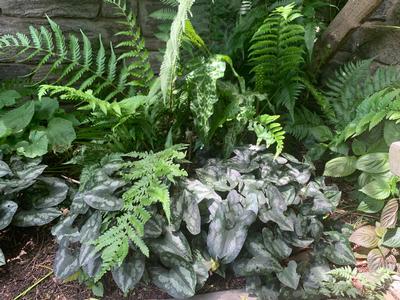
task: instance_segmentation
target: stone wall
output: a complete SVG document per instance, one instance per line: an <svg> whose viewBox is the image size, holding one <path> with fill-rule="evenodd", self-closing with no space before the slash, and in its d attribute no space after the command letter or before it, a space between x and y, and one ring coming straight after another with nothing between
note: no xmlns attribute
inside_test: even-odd
<svg viewBox="0 0 400 300"><path fill-rule="evenodd" d="M91 39L96 39L99 33L105 41L113 40L113 34L118 31L119 26L112 7L101 0L0 0L0 35L19 32L23 32L27 33L29 25L38 26L47 24L46 15L51 18L59 24L65 33L74 32L79 34L79 30L83 30ZM157 69L157 60L155 57L157 50L163 45L154 37L153 33L156 29L156 24L149 16L150 13L160 7L160 1L156 0L128 0L132 10L135 12L138 22L142 29L152 60ZM0 56L0 80L14 78L19 75L27 74L34 67L34 61L28 63L16 64L12 58L12 53L2 53Z"/></svg>
<svg viewBox="0 0 400 300"><path fill-rule="evenodd" d="M36 26L46 24L46 15L55 20L65 32L77 32L81 29L91 38L95 39L99 33L106 40L113 40L113 35L118 29L117 21L109 5L104 4L102 0L0 0L0 35L18 32L27 32L30 24ZM350 36L339 52L333 57L331 67L353 59L362 59L374 57L377 64L389 65L394 64L400 65L400 29L387 26L400 25L400 0L384 0L381 6L356 30ZM153 34L157 29L157 23L149 17L149 13L161 7L159 0L128 0L133 10L137 16L138 22L142 30L156 70L158 66L158 61L155 56L158 49L162 46ZM0 56L0 79L14 78L19 75L28 73L33 67L35 61L17 65L7 53Z"/></svg>

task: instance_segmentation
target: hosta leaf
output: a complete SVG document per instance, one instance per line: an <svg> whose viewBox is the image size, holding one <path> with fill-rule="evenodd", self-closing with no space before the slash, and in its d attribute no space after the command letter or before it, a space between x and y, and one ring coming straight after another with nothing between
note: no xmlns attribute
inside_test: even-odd
<svg viewBox="0 0 400 300"><path fill-rule="evenodd" d="M382 211L381 215L380 224L381 227L390 228L394 228L396 225L398 217L398 212L399 206L398 199L392 199L387 202L387 203Z"/></svg>
<svg viewBox="0 0 400 300"><path fill-rule="evenodd" d="M387 247L394 248L400 248L400 229L399 227L395 229L388 229L383 238L383 242L382 245Z"/></svg>
<svg viewBox="0 0 400 300"><path fill-rule="evenodd" d="M35 210L21 211L16 214L12 223L16 226L22 227L41 226L47 224L51 222L61 215L60 209L55 208L43 208L45 209Z"/></svg>
<svg viewBox="0 0 400 300"><path fill-rule="evenodd" d="M145 269L145 258L141 255L128 255L120 266L112 269L112 276L115 282L122 292L126 295L129 291L133 290L142 277Z"/></svg>
<svg viewBox="0 0 400 300"><path fill-rule="evenodd" d="M35 190L35 195L34 199L32 199L34 207L38 209L44 208L53 207L58 205L66 199L68 192L68 185L62 180L57 178L49 177L43 177L39 178L36 185L43 184Z"/></svg>
<svg viewBox="0 0 400 300"><path fill-rule="evenodd" d="M378 180L375 180L363 187L360 191L372 198L380 200L383 200L389 197L391 193L391 189L389 184L386 180L380 179L376 179Z"/></svg>
<svg viewBox="0 0 400 300"><path fill-rule="evenodd" d="M388 153L370 153L372 154L367 154L362 156L357 160L356 167L359 170L367 173L376 174L383 173L389 170L389 160Z"/></svg>
<svg viewBox="0 0 400 300"><path fill-rule="evenodd" d="M15 214L17 210L18 206L15 202L11 201L3 201L1 202L0 203L0 230L2 230L6 228L12 221Z"/></svg>
<svg viewBox="0 0 400 300"><path fill-rule="evenodd" d="M349 239L349 241L357 245L367 248L374 248L378 246L379 240L379 239L376 234L375 227L370 225L366 225L359 228L353 232Z"/></svg>
<svg viewBox="0 0 400 300"><path fill-rule="evenodd" d="M73 125L71 121L61 118L54 118L49 121L47 131L47 135L50 143L54 152L63 152L69 148L76 137L75 131Z"/></svg>
<svg viewBox="0 0 400 300"><path fill-rule="evenodd" d="M282 283L286 286L291 288L294 290L296 290L298 286L300 280L300 276L297 272L297 264L295 261L291 260L288 264L286 268L281 272L277 273L277 277L281 283Z"/></svg>
<svg viewBox="0 0 400 300"><path fill-rule="evenodd" d="M196 283L196 274L192 266L188 263L182 261L181 264L170 270L160 267L150 268L150 275L153 283L159 288L163 290L173 297L179 299L183 299L192 297L195 293Z"/></svg>
<svg viewBox="0 0 400 300"><path fill-rule="evenodd" d="M0 267L6 264L6 260L3 252L1 248L0 249Z"/></svg>
<svg viewBox="0 0 400 300"><path fill-rule="evenodd" d="M5 176L12 175L12 172L8 165L3 161L0 160L0 178Z"/></svg>
<svg viewBox="0 0 400 300"><path fill-rule="evenodd" d="M348 176L352 174L356 171L356 167L357 159L356 157L347 156L345 157L341 157L331 160L326 164L325 169L324 176L337 177L344 177Z"/></svg>
<svg viewBox="0 0 400 300"><path fill-rule="evenodd" d="M270 255L268 256L257 256L250 259L240 259L234 263L234 271L236 276L258 276L265 275L269 274L273 272L281 272L283 269L280 264L278 260L277 260Z"/></svg>
<svg viewBox="0 0 400 300"><path fill-rule="evenodd" d="M56 277L62 279L66 279L76 273L79 269L79 264L78 259L71 251L68 247L68 243L62 242L59 247L56 254L54 261L54 273Z"/></svg>

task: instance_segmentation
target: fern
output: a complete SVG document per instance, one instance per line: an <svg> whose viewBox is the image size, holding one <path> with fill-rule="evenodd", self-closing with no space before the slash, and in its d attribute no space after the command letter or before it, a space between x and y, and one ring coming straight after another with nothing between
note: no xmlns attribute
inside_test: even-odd
<svg viewBox="0 0 400 300"><path fill-rule="evenodd" d="M180 169L180 166L174 161L184 159L185 155L184 150L186 147L182 145L176 145L161 152L155 153L132 153L125 156L137 160L129 162L123 164L122 176L126 182L131 183L131 187L123 193L124 207L121 214L116 218L116 224L107 230L100 236L96 242L96 247L97 251L101 251L103 263L100 271L96 276L97 281L108 271L113 267L122 263L128 252L130 242L137 246L144 255L149 256L149 250L143 239L144 233L144 225L152 217L148 209L151 205L160 203L169 222L171 218L169 190L169 183L173 183L176 177L188 176L186 172Z"/></svg>
<svg viewBox="0 0 400 300"><path fill-rule="evenodd" d="M178 7L178 11L171 26L170 36L167 42L166 50L164 56L160 71L161 89L163 95L164 101L169 100L173 87L176 77L176 71L178 63L181 44L182 38L185 28L186 20L188 19L189 11L196 0L181 0Z"/></svg>
<svg viewBox="0 0 400 300"><path fill-rule="evenodd" d="M250 61L253 66L252 72L255 74L255 86L258 91L264 91L268 93L276 106L284 104L293 115L294 104L304 86L298 80L301 73L301 66L304 61L304 26L294 23L301 15L294 7L294 3L286 6L276 8L265 20L263 24L254 35L251 41L250 54Z"/></svg>
<svg viewBox="0 0 400 300"><path fill-rule="evenodd" d="M275 157L279 156L282 152L284 147L285 132L280 124L275 121L281 117L279 116L261 115L254 121L250 122L249 126L249 130L254 131L257 136L257 145L258 145L265 141L268 149L272 144L276 144L276 150Z"/></svg>
<svg viewBox="0 0 400 300"><path fill-rule="evenodd" d="M295 110L295 119L290 121L285 128L287 132L299 140L303 140L312 134L312 130L314 127L323 125L324 123L320 116L316 113L311 111L304 107L302 107Z"/></svg>

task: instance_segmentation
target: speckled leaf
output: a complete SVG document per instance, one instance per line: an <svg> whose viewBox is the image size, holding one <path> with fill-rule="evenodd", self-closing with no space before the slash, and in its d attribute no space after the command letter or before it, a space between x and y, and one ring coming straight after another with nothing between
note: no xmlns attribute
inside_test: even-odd
<svg viewBox="0 0 400 300"><path fill-rule="evenodd" d="M21 211L16 214L14 218L13 223L15 226L24 227L37 226L41 226L49 223L61 215L61 211L56 208L44 208L46 209L37 210Z"/></svg>
<svg viewBox="0 0 400 300"><path fill-rule="evenodd" d="M106 186L102 185L103 186L98 186L91 190L83 194L83 198L86 203L93 208L104 211L117 211L121 210L123 206L123 202L121 198L118 198L112 195L112 191Z"/></svg>
<svg viewBox="0 0 400 300"><path fill-rule="evenodd" d="M52 207L56 206L65 200L67 196L68 192L68 185L62 180L57 178L49 177L43 177L38 179L38 183L42 183L45 185L45 189L47 193L45 193L44 189L38 189L37 194L32 201L33 201L33 206L38 209Z"/></svg>
<svg viewBox="0 0 400 300"><path fill-rule="evenodd" d="M79 263L82 267L83 266L90 264L90 262L95 260L99 255L100 254L96 249L94 245L88 244L87 245L86 243L81 245L79 253Z"/></svg>
<svg viewBox="0 0 400 300"><path fill-rule="evenodd" d="M377 236L375 231L375 227L370 225L366 225L368 226L363 226L354 231L351 236L350 235L349 241L357 245L367 248L373 248L377 247L379 242L379 238Z"/></svg>
<svg viewBox="0 0 400 300"><path fill-rule="evenodd" d="M164 224L165 226L164 221L161 215L157 214L155 214L153 218L148 221L145 225L144 229L145 233L144 237L147 238L156 239L156 238L160 237L163 232Z"/></svg>
<svg viewBox="0 0 400 300"><path fill-rule="evenodd" d="M300 279L300 275L297 272L297 264L295 261L291 260L288 264L286 268L281 272L277 273L277 277L281 283L282 283L286 286L294 290L296 290L299 284Z"/></svg>
<svg viewBox="0 0 400 300"><path fill-rule="evenodd" d="M12 172L8 165L3 161L0 160L0 178L5 176L12 175Z"/></svg>
<svg viewBox="0 0 400 300"><path fill-rule="evenodd" d="M172 232L171 230L167 230L164 235L164 237L153 241L150 244L153 252L161 256L165 255L167 253L172 253L182 258L187 261L192 261L192 256L191 249L187 240L184 235L180 232Z"/></svg>
<svg viewBox="0 0 400 300"><path fill-rule="evenodd" d="M78 259L68 248L68 243L64 242L60 244L60 245L55 257L54 264L54 268L53 266L55 276L58 278L62 279L66 279L70 276L76 273L79 269L79 264Z"/></svg>
<svg viewBox="0 0 400 300"><path fill-rule="evenodd" d="M6 260L3 252L1 248L0 249L0 266L2 266L6 264Z"/></svg>
<svg viewBox="0 0 400 300"><path fill-rule="evenodd" d="M17 210L18 206L15 202L11 201L2 201L4 202L0 202L0 230L2 230L6 228L12 221L15 214Z"/></svg>
<svg viewBox="0 0 400 300"><path fill-rule="evenodd" d="M341 234L337 232L325 232L325 237L328 241L329 245L325 247L324 253L327 259L333 263L337 265L355 265L355 258L352 250L346 237Z"/></svg>
<svg viewBox="0 0 400 300"><path fill-rule="evenodd" d="M390 228L395 228L396 226L397 221L398 217L399 203L398 204L399 199L392 199L387 202L387 203L383 209L381 214L380 225L381 227Z"/></svg>
<svg viewBox="0 0 400 300"><path fill-rule="evenodd" d="M275 257L279 259L284 259L288 258L291 254L292 252L292 248L288 246L288 245L284 240L277 238L275 238L272 232L272 231L267 228L263 228L262 233L262 240L263 238L264 247Z"/></svg>
<svg viewBox="0 0 400 300"><path fill-rule="evenodd" d="M72 204L71 204L70 208L70 212L76 214L86 214L89 209L89 207L85 202L83 193L79 192L77 192L73 198Z"/></svg>
<svg viewBox="0 0 400 300"><path fill-rule="evenodd" d="M102 217L100 212L96 211L91 215L89 219L85 222L80 231L80 239L81 243L89 243L95 239L99 236L100 229L102 222Z"/></svg>
<svg viewBox="0 0 400 300"><path fill-rule="evenodd" d="M68 216L64 218L54 226L52 227L51 232L53 236L55 236L58 242L65 238L69 240L71 242L76 242L80 240L80 236L78 228L72 226L75 220L78 216L77 214L69 214Z"/></svg>
<svg viewBox="0 0 400 300"><path fill-rule="evenodd" d="M122 292L126 295L129 291L133 290L142 277L145 269L145 258L141 255L128 255L120 266L112 269L112 276L115 282Z"/></svg>
<svg viewBox="0 0 400 300"><path fill-rule="evenodd" d="M270 255L268 256L257 256L250 259L240 259L234 262L234 271L236 276L258 276L265 275L269 274L273 272L281 272L283 269L278 260L277 260Z"/></svg>
<svg viewBox="0 0 400 300"><path fill-rule="evenodd" d="M199 252L195 252L195 260L193 266L194 270L196 274L197 283L196 284L196 290L198 290L202 288L208 279L209 277L210 271L212 267L212 261L205 258Z"/></svg>
<svg viewBox="0 0 400 300"><path fill-rule="evenodd" d="M93 278L98 274L101 269L102 264L101 253L96 253L93 257L84 264L81 265L82 270L89 276Z"/></svg>
<svg viewBox="0 0 400 300"><path fill-rule="evenodd" d="M163 290L173 297L179 299L190 298L195 294L196 282L196 274L191 264L182 261L182 263L174 268L169 270L161 267L151 268L150 271L150 275L154 284L159 288Z"/></svg>
<svg viewBox="0 0 400 300"><path fill-rule="evenodd" d="M250 210L246 210L241 202L241 196L236 191L232 191L228 194L227 201L220 204L214 218L209 225L209 230L207 238L207 246L210 254L214 259L218 259L227 264L233 261L237 256L241 250L246 239L249 226L256 220L256 214Z"/></svg>
<svg viewBox="0 0 400 300"><path fill-rule="evenodd" d="M210 164L205 167L201 169L196 170L197 175L201 182L212 187L216 191L226 192L230 191L235 188L238 184L241 176L239 172L235 170L228 168L224 167L221 163L214 162L214 164Z"/></svg>

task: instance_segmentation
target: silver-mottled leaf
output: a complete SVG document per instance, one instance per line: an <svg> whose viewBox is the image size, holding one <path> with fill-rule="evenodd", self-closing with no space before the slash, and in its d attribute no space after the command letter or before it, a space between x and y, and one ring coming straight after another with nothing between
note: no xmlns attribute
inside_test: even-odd
<svg viewBox="0 0 400 300"><path fill-rule="evenodd" d="M18 208L18 206L15 202L11 201L2 201L4 202L0 202L0 230L2 230L6 228L12 221L15 214Z"/></svg>
<svg viewBox="0 0 400 300"><path fill-rule="evenodd" d="M42 226L51 222L63 214L61 212L58 208L45 208L38 210L19 211L15 216L13 222L14 225L20 227Z"/></svg>
<svg viewBox="0 0 400 300"><path fill-rule="evenodd" d="M80 239L81 243L89 243L98 237L99 235L100 230L102 222L102 217L100 212L99 211L95 211L84 224L81 229L80 232Z"/></svg>
<svg viewBox="0 0 400 300"><path fill-rule="evenodd" d="M0 161L0 178L6 176L8 176L13 174L11 170L8 165L4 161Z"/></svg>
<svg viewBox="0 0 400 300"><path fill-rule="evenodd" d="M75 220L78 216L77 214L70 214L66 217L62 218L60 222L59 222L54 226L52 227L51 231L52 235L56 237L57 241L60 242L63 238L67 239L71 242L76 242L80 240L80 236L78 228L72 226Z"/></svg>
<svg viewBox="0 0 400 300"><path fill-rule="evenodd" d="M152 251L161 257L167 253L171 253L176 255L182 258L187 261L192 261L192 254L191 249L187 240L184 235L180 232L172 232L169 227L165 233L163 238L160 238L151 242L150 244Z"/></svg>
<svg viewBox="0 0 400 300"><path fill-rule="evenodd" d="M36 191L32 191L36 194L32 199L34 207L38 209L52 207L56 206L65 200L67 196L68 192L68 185L62 180L57 178L49 177L42 177L38 179L36 186L41 184L40 183L44 184L44 188L40 188Z"/></svg>
<svg viewBox="0 0 400 300"><path fill-rule="evenodd" d="M98 210L107 211L118 211L122 209L124 204L121 198L118 198L112 195L112 191L106 186L102 185L103 186L98 186L91 190L83 194L83 199L89 206Z"/></svg>
<svg viewBox="0 0 400 300"><path fill-rule="evenodd" d="M277 260L270 255L268 256L257 256L250 259L240 259L234 263L234 271L236 276L258 276L267 275L274 272L279 272L283 270L278 260Z"/></svg>
<svg viewBox="0 0 400 300"><path fill-rule="evenodd" d="M126 295L130 291L134 289L137 284L141 279L144 273L145 267L145 258L141 255L133 255L131 254L126 257L121 266L112 269L112 276L115 282L122 292Z"/></svg>
<svg viewBox="0 0 400 300"><path fill-rule="evenodd" d="M286 286L294 290L296 290L299 284L300 279L300 275L297 272L297 264L295 261L291 260L288 264L286 268L281 272L277 273L277 277L281 283L282 283Z"/></svg>
<svg viewBox="0 0 400 300"><path fill-rule="evenodd" d="M54 273L56 277L61 279L65 279L74 274L79 270L79 266L78 257L75 256L68 247L68 243L64 242L60 244L60 245L55 257L53 270L54 268Z"/></svg>

